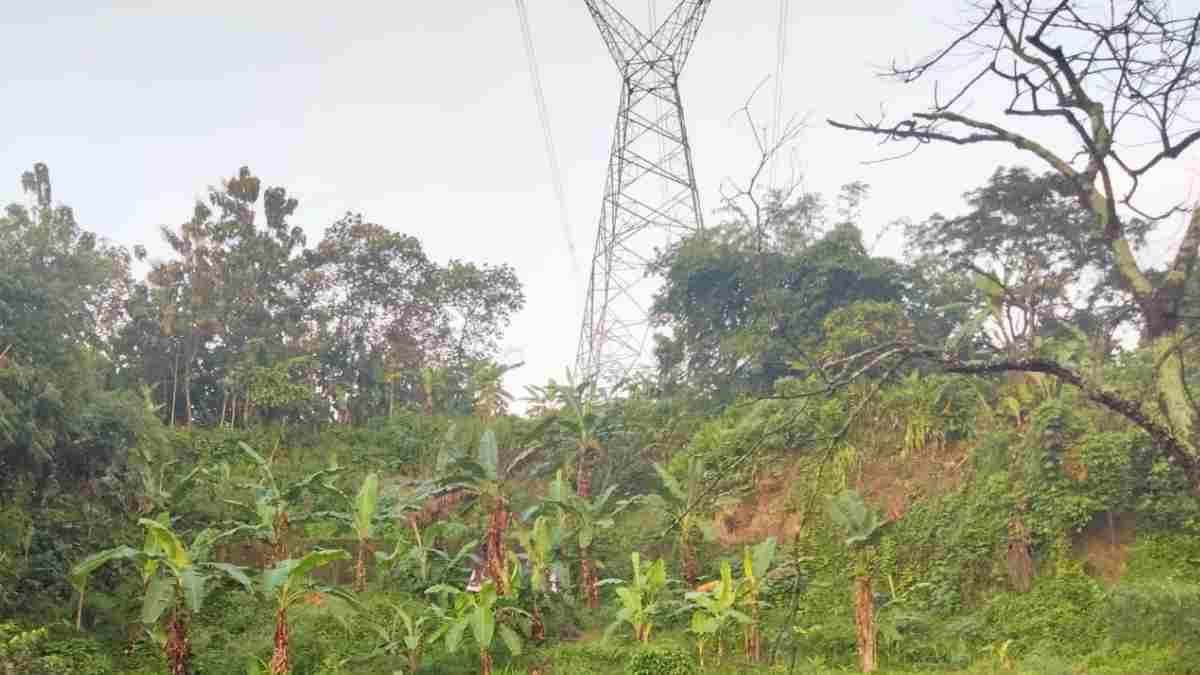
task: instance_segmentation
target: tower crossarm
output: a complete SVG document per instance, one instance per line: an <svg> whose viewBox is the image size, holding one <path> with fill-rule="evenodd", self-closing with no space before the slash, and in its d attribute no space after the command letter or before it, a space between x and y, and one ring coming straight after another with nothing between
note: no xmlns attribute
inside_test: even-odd
<svg viewBox="0 0 1200 675"><path fill-rule="evenodd" d="M654 41L664 45L663 49L672 59L677 72L681 71L691 51L711 0L685 0L668 16L656 33ZM666 36L665 44L661 41Z"/></svg>
<svg viewBox="0 0 1200 675"><path fill-rule="evenodd" d="M632 61L652 58L658 54L646 54L646 50L651 49L659 51L643 33L618 10L605 0L584 0L616 65L624 71Z"/></svg>
<svg viewBox="0 0 1200 675"><path fill-rule="evenodd" d="M624 72L636 63L669 63L676 74L680 71L690 52L703 19L711 0L683 0L651 35L647 36L606 0L584 0L616 65Z"/></svg>

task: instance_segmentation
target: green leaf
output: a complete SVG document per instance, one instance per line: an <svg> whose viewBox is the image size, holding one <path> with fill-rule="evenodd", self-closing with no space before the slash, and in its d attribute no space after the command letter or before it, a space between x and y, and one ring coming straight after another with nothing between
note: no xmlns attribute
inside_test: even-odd
<svg viewBox="0 0 1200 675"><path fill-rule="evenodd" d="M777 547L775 538L771 537L755 546L752 551L752 570L753 576L760 579L764 577L772 564L775 556Z"/></svg>
<svg viewBox="0 0 1200 675"><path fill-rule="evenodd" d="M687 495L676 478L665 468L660 463L656 462L652 465L669 493L676 501L683 502L687 502Z"/></svg>
<svg viewBox="0 0 1200 675"><path fill-rule="evenodd" d="M149 625L157 623L168 606L174 602L176 585L174 579L163 576L155 576L147 587L143 599L141 618L142 623Z"/></svg>
<svg viewBox="0 0 1200 675"><path fill-rule="evenodd" d="M444 642L447 651L451 653L456 653L458 648L461 643L467 624L465 620L455 620L450 626L445 635Z"/></svg>
<svg viewBox="0 0 1200 675"><path fill-rule="evenodd" d="M580 527L579 534L579 546L583 549L588 549L593 541L595 534L595 529L592 523L585 523Z"/></svg>
<svg viewBox="0 0 1200 675"><path fill-rule="evenodd" d="M497 440L494 432L490 428L482 434L479 444L479 463L485 471L486 477L493 480L497 478L499 462Z"/></svg>
<svg viewBox="0 0 1200 675"><path fill-rule="evenodd" d="M72 568L68 576L69 582L77 589L82 588L86 583L88 577L97 569L112 560L129 559L137 559L145 556L142 552L127 546L121 546L99 552L87 557Z"/></svg>
<svg viewBox="0 0 1200 675"><path fill-rule="evenodd" d="M239 442L238 444L245 454L247 454L255 463L261 467L267 467L267 462L263 457L244 442Z"/></svg>
<svg viewBox="0 0 1200 675"><path fill-rule="evenodd" d="M219 570L242 586L248 592L253 592L253 582L246 573L246 568L226 563L207 563L206 566Z"/></svg>
<svg viewBox="0 0 1200 675"><path fill-rule="evenodd" d="M206 584L209 578L192 567L179 570L178 577L183 591L185 603L191 612L199 612L202 608L206 593Z"/></svg>
<svg viewBox="0 0 1200 675"><path fill-rule="evenodd" d="M190 568L192 563L188 551L176 533L167 526L155 520L141 518L138 522L154 536L159 550L163 552L170 564L180 571Z"/></svg>
<svg viewBox="0 0 1200 675"><path fill-rule="evenodd" d="M845 545L851 548L867 543L878 534L887 523L878 513L868 507L858 493L852 490L847 490L835 497L826 497L829 515L846 533Z"/></svg>
<svg viewBox="0 0 1200 675"><path fill-rule="evenodd" d="M491 644L495 629L495 619L489 607L477 606L473 610L469 619L474 639L477 645L484 649L488 649Z"/></svg>
<svg viewBox="0 0 1200 675"><path fill-rule="evenodd" d="M378 489L379 481L377 473L371 473L364 480L355 500L354 526L359 539L366 539L371 537L372 529L372 523L378 504Z"/></svg>
<svg viewBox="0 0 1200 675"><path fill-rule="evenodd" d="M503 641L511 654L515 656L522 654L522 641L520 636L509 625L501 624L498 628L499 633Z"/></svg>
<svg viewBox="0 0 1200 675"><path fill-rule="evenodd" d="M298 559L290 559L282 561L262 575L262 585L264 594L271 595L275 593L282 587L287 586L301 579L312 570L336 560L345 560L351 557L346 551L339 549L317 549Z"/></svg>

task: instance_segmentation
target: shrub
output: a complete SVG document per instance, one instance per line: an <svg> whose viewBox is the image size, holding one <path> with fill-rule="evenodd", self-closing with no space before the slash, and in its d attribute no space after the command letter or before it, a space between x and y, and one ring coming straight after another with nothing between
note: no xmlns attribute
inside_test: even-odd
<svg viewBox="0 0 1200 675"><path fill-rule="evenodd" d="M678 650L662 649L647 649L636 652L631 658L626 669L626 675L695 675L698 671L690 656Z"/></svg>

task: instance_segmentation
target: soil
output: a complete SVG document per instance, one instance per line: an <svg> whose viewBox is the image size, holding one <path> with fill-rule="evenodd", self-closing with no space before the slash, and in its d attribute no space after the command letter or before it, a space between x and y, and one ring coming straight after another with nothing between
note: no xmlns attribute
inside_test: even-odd
<svg viewBox="0 0 1200 675"><path fill-rule="evenodd" d="M1110 520L1108 513L1102 513L1097 515L1085 530L1081 533L1076 542L1077 553L1084 559L1086 571L1106 585L1111 587L1119 582L1125 570L1132 545L1136 543L1136 530L1133 517L1126 514L1114 514Z"/></svg>

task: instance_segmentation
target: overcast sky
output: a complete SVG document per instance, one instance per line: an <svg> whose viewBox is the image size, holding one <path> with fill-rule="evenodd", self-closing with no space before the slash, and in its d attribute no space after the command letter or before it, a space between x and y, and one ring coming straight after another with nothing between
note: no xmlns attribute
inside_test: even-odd
<svg viewBox="0 0 1200 675"><path fill-rule="evenodd" d="M527 0L552 126L565 175L571 233L580 257L573 265L555 199L513 0L345 1L335 3L226 0L97 3L47 0L6 4L0 30L0 130L0 202L20 201L19 174L40 160L50 166L56 200L73 206L83 226L125 244L142 243L162 255L156 227L182 223L203 191L246 164L269 185L282 185L301 202L293 223L305 227L311 245L346 210L420 238L433 258L512 264L524 283L529 302L506 335L509 359L527 362L509 381L514 392L561 374L573 360L619 90L616 71L581 0ZM1033 163L1001 148L927 148L909 159L880 165L862 165L891 151L868 138L831 130L823 120L918 109L929 103L929 88L900 87L873 77L879 65L925 56L960 22L961 0L792 0L783 88L785 113L811 120L793 153L807 188L830 193L856 179L873 186L863 223L869 243L887 222L960 209L962 193L984 182L998 164ZM715 0L700 31L682 86L704 209L714 210L721 181L748 175L754 151L746 126L731 117L759 82L775 72L779 0ZM1189 194L1198 166L1195 152L1155 187L1168 199ZM614 0L613 5L644 26L651 14L645 0ZM762 122L770 122L774 80L761 91L756 110ZM899 254L899 238L884 236L877 252ZM675 2L658 0L656 12L661 19ZM1160 244L1179 231L1173 224L1162 231ZM1175 2L1180 11L1196 11L1194 2ZM978 110L996 109L980 96Z"/></svg>

